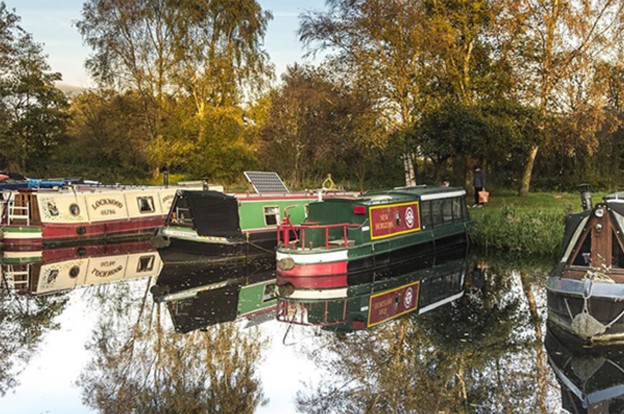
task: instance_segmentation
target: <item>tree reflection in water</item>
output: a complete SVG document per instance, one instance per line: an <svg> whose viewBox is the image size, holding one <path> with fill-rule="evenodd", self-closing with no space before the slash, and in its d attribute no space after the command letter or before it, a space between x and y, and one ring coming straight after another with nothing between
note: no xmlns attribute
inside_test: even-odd
<svg viewBox="0 0 624 414"><path fill-rule="evenodd" d="M545 412L558 403L545 397L555 395L556 390L540 379L553 374L541 371L540 360L543 349L541 341L541 320L536 320L537 307L532 291L536 290L527 274L537 271L539 275L534 280L546 279L542 269L524 267L523 272L512 271L511 266L492 260L482 288L468 288L465 295L458 300L425 314L404 319L374 329L341 336L326 332L316 339L321 342L309 355L329 374L323 377L335 380L322 382L312 391L298 393L297 401L298 410L308 413L360 413Z"/></svg>
<svg viewBox="0 0 624 414"><path fill-rule="evenodd" d="M83 402L105 413L156 412L254 413L261 404L266 403L255 369L265 344L256 328L243 331L237 323L227 323L210 327L205 330L182 335L175 333L167 316L166 308L153 304L148 290L152 282L148 282L144 291L127 294L117 292L113 301L110 296L100 294L94 304L99 310L101 317L89 345L94 357L83 371L78 382L83 391Z"/></svg>
<svg viewBox="0 0 624 414"><path fill-rule="evenodd" d="M5 289L0 289L0 396L4 396L9 389L16 387L18 383L16 379L20 372L25 368L37 349L42 339L48 331L60 329L58 324L52 321L64 310L68 300L66 294L40 297L26 297L7 292Z"/></svg>

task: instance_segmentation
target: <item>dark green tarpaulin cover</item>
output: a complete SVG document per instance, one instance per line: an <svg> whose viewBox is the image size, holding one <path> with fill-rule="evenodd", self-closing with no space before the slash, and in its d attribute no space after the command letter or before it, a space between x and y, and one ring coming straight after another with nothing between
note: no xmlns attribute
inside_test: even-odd
<svg viewBox="0 0 624 414"><path fill-rule="evenodd" d="M200 236L233 237L242 235L239 224L238 201L235 197L214 191L183 191L181 196L185 199L192 215L195 229Z"/></svg>

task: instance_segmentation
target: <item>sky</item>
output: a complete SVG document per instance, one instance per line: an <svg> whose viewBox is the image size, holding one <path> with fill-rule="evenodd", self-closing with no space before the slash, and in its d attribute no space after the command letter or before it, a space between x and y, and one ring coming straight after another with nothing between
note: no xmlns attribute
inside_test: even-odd
<svg viewBox="0 0 624 414"><path fill-rule="evenodd" d="M43 44L48 63L54 72L60 72L63 76L62 84L80 87L89 87L94 86L84 67L84 63L91 51L84 43L74 24L80 17L83 0L4 0L7 7L21 17L21 27L32 35L36 42ZM298 17L302 12L310 10L320 10L324 8L324 0L258 0L262 8L273 12L273 19L269 22L265 42L265 46L275 67L277 76L284 72L287 66L295 62L306 63L315 63L311 58L305 59L303 46L298 40L296 32L298 28Z"/></svg>

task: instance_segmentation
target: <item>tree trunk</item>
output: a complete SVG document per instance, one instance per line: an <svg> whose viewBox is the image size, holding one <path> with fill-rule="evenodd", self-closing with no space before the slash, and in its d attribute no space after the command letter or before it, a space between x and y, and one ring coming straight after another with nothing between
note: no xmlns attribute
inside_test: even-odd
<svg viewBox="0 0 624 414"><path fill-rule="evenodd" d="M534 145L531 149L526 163L524 167L522 178L518 192L518 196L526 196L529 192L531 180L531 176L533 171L535 160L538 152L539 146Z"/></svg>

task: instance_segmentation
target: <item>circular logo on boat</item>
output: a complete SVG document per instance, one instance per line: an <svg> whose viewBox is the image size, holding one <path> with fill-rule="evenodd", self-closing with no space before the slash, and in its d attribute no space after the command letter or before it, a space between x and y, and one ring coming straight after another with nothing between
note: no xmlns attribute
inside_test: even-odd
<svg viewBox="0 0 624 414"><path fill-rule="evenodd" d="M414 297L413 289L411 287L406 290L404 298L404 306L406 309L411 307Z"/></svg>
<svg viewBox="0 0 624 414"><path fill-rule="evenodd" d="M406 225L408 228L412 228L414 225L414 212L412 207L408 207L405 212L405 217Z"/></svg>

